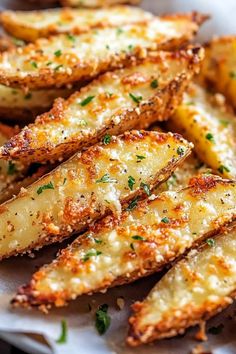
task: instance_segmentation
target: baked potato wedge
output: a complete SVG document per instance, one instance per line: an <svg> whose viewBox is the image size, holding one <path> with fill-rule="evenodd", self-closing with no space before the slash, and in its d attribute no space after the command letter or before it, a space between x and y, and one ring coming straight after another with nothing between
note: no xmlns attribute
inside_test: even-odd
<svg viewBox="0 0 236 354"><path fill-rule="evenodd" d="M82 148L93 144L100 140L105 134L118 134L137 126L146 127L156 120L163 120L168 118L181 101L183 92L193 74L197 71L201 56L201 48L173 53L161 52L150 55L141 62L128 68L118 70L114 72L108 72L74 94L67 101L60 99L56 100L51 111L38 117L34 123L27 126L0 149L0 157L6 159L13 158L28 162L54 160L70 156L75 152Z"/></svg>
<svg viewBox="0 0 236 354"><path fill-rule="evenodd" d="M94 77L101 73L121 66L130 63L136 58L144 58L148 51L165 49L166 50L176 48L190 40L196 33L200 25L208 17L194 13L190 13L192 14L157 17L145 23L126 25L118 28L106 28L74 36L72 41L67 34L53 36L48 39L42 38L22 48L13 49L0 54L0 83L13 87L26 87L30 89L35 89L46 88L54 86L58 87L64 85L77 81L83 81Z"/></svg>
<svg viewBox="0 0 236 354"><path fill-rule="evenodd" d="M108 216L93 226L88 232L81 236L59 254L58 258L48 265L44 266L34 274L30 284L20 289L14 301L15 305L28 307L37 306L46 311L50 305L63 306L69 301L82 294L103 291L112 286L130 282L154 272L161 270L164 266L182 254L195 243L217 232L225 225L236 218L236 186L235 182L211 175L192 178L188 187L178 192L164 192L158 197L153 197L137 206L133 204L129 211L124 212L119 219L115 216Z"/></svg>
<svg viewBox="0 0 236 354"><path fill-rule="evenodd" d="M81 7L96 8L110 6L120 4L133 4L131 5L139 4L140 2L140 0L81 0L60 0L61 4L65 6L77 7Z"/></svg>
<svg viewBox="0 0 236 354"><path fill-rule="evenodd" d="M52 107L54 100L59 97L66 98L70 96L74 90L71 88L58 88L46 90L35 90L27 92L27 93L20 89L13 89L4 85L0 85L0 115L1 119L8 121L16 121L21 123L31 121L39 114L45 112Z"/></svg>
<svg viewBox="0 0 236 354"><path fill-rule="evenodd" d="M104 139L102 143L94 146L82 153L79 153L27 188L15 198L0 206L0 258L6 257L41 247L44 245L63 240L74 232L79 232L86 228L90 222L112 212L119 215L124 205L150 193L154 186L168 178L176 167L190 152L192 146L178 135L156 133L158 132L132 131L121 136Z"/></svg>
<svg viewBox="0 0 236 354"><path fill-rule="evenodd" d="M150 342L157 339L172 337L179 334L183 334L188 327L200 324L213 316L232 303L236 293L236 274L235 270L236 248L236 228L226 233L215 238L208 238L199 251L192 250L186 258L176 264L157 284L143 302L137 302L133 306L134 313L130 319L130 330L128 338L128 343L133 346Z"/></svg>
<svg viewBox="0 0 236 354"><path fill-rule="evenodd" d="M212 85L216 91L216 92L220 92L225 95L234 108L236 108L236 36L227 36L223 37L216 37L210 42L206 46L206 58L203 64L201 75L201 79L207 83L212 89Z"/></svg>
<svg viewBox="0 0 236 354"><path fill-rule="evenodd" d="M109 27L118 27L126 24L144 22L149 20L155 17L150 13L145 11L140 8L125 6L113 6L115 7L95 10L89 9L79 9L61 8L33 11L11 11L9 10L1 12L0 17L0 21L4 29L10 34L25 41L32 42L41 37L47 37L51 35L63 33L68 33L68 37L73 43L74 39L73 34L78 34L86 32L93 29ZM122 28L117 31L122 33Z"/></svg>
<svg viewBox="0 0 236 354"><path fill-rule="evenodd" d="M227 107L224 103L224 98L220 95L212 95L198 85L194 84L189 87L189 92L185 95L183 103L179 106L169 121L168 126L172 131L176 131L180 133L186 138L193 142L195 147L195 151L201 160L214 170L226 177L231 178L236 178L236 162L235 158L236 150L236 118L232 113L227 111Z"/></svg>

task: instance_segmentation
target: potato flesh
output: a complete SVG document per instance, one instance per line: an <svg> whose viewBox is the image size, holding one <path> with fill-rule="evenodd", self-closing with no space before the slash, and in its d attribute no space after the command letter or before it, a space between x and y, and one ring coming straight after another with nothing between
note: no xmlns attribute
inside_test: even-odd
<svg viewBox="0 0 236 354"><path fill-rule="evenodd" d="M114 138L109 145L96 145L80 155L78 154L29 187L15 198L1 206L0 223L0 258L60 240L69 235L74 231L80 231L86 227L89 221L93 220L109 212L120 213L122 201L133 197L142 191L141 182L149 184L151 188L159 182L166 179L174 169L176 164L190 153L190 145L179 136L145 132L134 131L118 138ZM129 175L133 177L136 182L131 192L128 186ZM136 155L146 156L139 163ZM181 156L177 153L178 148L184 148ZM44 185L52 188L39 191ZM108 174L108 182L104 176Z"/></svg>
<svg viewBox="0 0 236 354"><path fill-rule="evenodd" d="M41 37L47 37L52 34L63 33L77 34L89 31L89 29L119 26L129 23L144 22L153 18L153 15L139 8L135 8L126 6L119 6L108 9L93 10L79 9L53 9L37 11L6 11L2 12L0 18L3 26L9 33L18 38L29 41L33 41ZM69 36L72 42L74 40L73 36Z"/></svg>
<svg viewBox="0 0 236 354"><path fill-rule="evenodd" d="M52 110L38 117L34 123L24 128L18 135L14 137L0 150L3 158L16 158L29 161L45 161L45 154L48 160L52 160L62 156L65 158L65 154L71 155L86 145L91 145L107 133L117 134L135 127L138 123L143 126L149 124L157 119L161 120L167 118L169 104L162 101L165 93L173 82L182 75L186 75L186 80L178 85L179 89L176 93L166 93L170 96L172 94L176 96L176 101L171 103L171 109L175 107L183 94L180 88L195 69L190 67L191 55L187 58L183 56L182 60L170 53L163 52L147 59L141 64L113 72L107 73L80 91L74 94L66 101L56 101ZM88 98L92 98L90 102L84 103ZM157 87L153 87L154 82Z"/></svg>
<svg viewBox="0 0 236 354"><path fill-rule="evenodd" d="M145 300L140 304L141 310L135 313L135 332L142 334L141 341L148 342L149 338L148 332L151 333L150 328L156 328L156 335L152 336L152 340L159 338L174 336L188 327L201 322L201 320L210 317L232 302L231 295L236 291L236 230L234 229L227 234L216 237L212 246L207 244L196 253L190 252L189 256L175 265L156 285Z"/></svg>
<svg viewBox="0 0 236 354"><path fill-rule="evenodd" d="M216 91L224 94L236 109L236 42L236 36L226 36L213 39L206 47L206 57L203 66L201 76L211 87L213 86Z"/></svg>
<svg viewBox="0 0 236 354"><path fill-rule="evenodd" d="M122 26L122 33L118 33L117 28L100 29L95 32L87 33L79 35L75 35L72 43L67 34L58 35L45 39L39 39L34 44L30 44L22 48L2 53L0 60L0 83L12 86L26 86L30 88L40 88L54 86L58 86L96 76L101 72L113 68L118 67L123 63L129 61L131 56L142 57L145 55L145 50L154 50L163 48L174 47L192 37L199 27L197 23L192 20L190 15L170 18L156 18L144 24L130 25ZM31 64L36 62L37 66Z"/></svg>
<svg viewBox="0 0 236 354"><path fill-rule="evenodd" d="M168 263L184 252L200 239L217 230L225 224L235 218L235 211L236 185L232 182L220 179L215 176L202 176L192 180L190 187L179 192L165 192L155 199L141 205L129 213L124 214L120 222L108 217L99 223L86 234L80 237L66 249L62 251L61 255L52 263L41 268L34 276L29 286L24 290L19 292L18 302L30 305L53 303L57 306L62 306L67 301L85 293L89 293L134 280L162 268ZM86 259L89 254L93 254Z"/></svg>
<svg viewBox="0 0 236 354"><path fill-rule="evenodd" d="M213 96L209 94L202 88L194 84L186 95L185 95L183 103L179 106L174 114L171 118L169 125L172 129L181 133L188 139L194 143L195 150L199 157L204 162L210 167L220 173L225 177L232 178L236 178L236 164L235 160L236 146L236 119L234 115L226 111L225 106L217 106L217 102L213 100Z"/></svg>

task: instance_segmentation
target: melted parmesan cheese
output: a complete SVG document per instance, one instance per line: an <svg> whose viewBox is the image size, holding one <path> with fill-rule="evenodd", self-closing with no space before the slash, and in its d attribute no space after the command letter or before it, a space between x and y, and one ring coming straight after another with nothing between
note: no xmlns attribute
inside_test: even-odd
<svg viewBox="0 0 236 354"><path fill-rule="evenodd" d="M216 98L209 94L202 88L196 85L192 85L189 93L185 95L184 102L180 105L171 119L169 126L181 133L188 139L194 143L196 153L198 154L202 161L215 170L227 177L232 178L236 178L236 163L235 159L236 149L236 117L227 111L224 105L222 106L217 105Z"/></svg>
<svg viewBox="0 0 236 354"><path fill-rule="evenodd" d="M139 8L124 6L119 6L108 9L93 10L79 9L50 9L38 11L6 11L2 12L0 18L4 28L12 35L27 41L31 41L41 37L46 37L51 34L62 33L69 33L69 38L73 43L74 37L70 34L74 33L76 34L89 31L91 29L117 26L118 27L128 23L143 22L147 21L153 18L151 14ZM122 30L118 28L117 30L120 35Z"/></svg>
<svg viewBox="0 0 236 354"><path fill-rule="evenodd" d="M51 111L38 117L34 123L26 127L0 150L3 157L12 157L22 159L27 158L28 161L45 161L45 150L48 160L63 156L67 153L71 155L85 145L89 145L109 132L115 134L131 129L137 125L143 126L149 124L157 119L161 120L165 119L168 113L169 101L162 101L170 85L182 75L191 76L189 66L190 57L183 57L181 61L170 53L162 53L154 56L150 56L141 64L113 72L107 73L84 88L74 94L66 101L57 100ZM174 94L172 89L168 99L172 100ZM176 98L182 94L180 88L176 94ZM171 109L178 104L177 98L173 104ZM31 97L34 101L39 97Z"/></svg>
<svg viewBox="0 0 236 354"><path fill-rule="evenodd" d="M142 183L147 184L149 188L168 177L175 167L190 151L190 145L179 137L172 134L160 134L153 132L144 132L134 131L128 132L118 138L114 137L108 145L96 145L82 154L78 154L29 187L15 198L1 206L0 221L0 257L4 257L12 253L15 254L23 250L27 250L60 240L75 231L80 231L86 227L88 222L101 216L110 211L120 214L122 201L133 198L143 191ZM135 182L131 189L128 182L131 175ZM137 155L141 155L143 158L140 162ZM178 148L184 152L178 155Z"/></svg>
<svg viewBox="0 0 236 354"><path fill-rule="evenodd" d="M63 305L68 299L74 299L81 294L94 292L116 284L120 284L134 280L162 268L193 245L196 241L217 229L236 216L236 185L231 182L222 180L213 176L202 176L191 181L191 186L179 192L164 192L158 197L152 198L132 211L124 214L120 221L108 217L99 223L86 234L80 237L66 249L62 253L54 262L40 269L34 276L30 286L26 288L26 294L22 293L23 297L19 295L19 299L34 304L48 303L52 302L59 306Z"/></svg>
<svg viewBox="0 0 236 354"><path fill-rule="evenodd" d="M181 261L170 270L153 289L146 299L138 307L142 310L136 312L135 331L140 333L141 341L148 342L150 338L152 339L172 336L192 325L200 323L203 316L208 318L218 312L221 308L232 303L231 296L236 290L236 233L235 229L227 234L219 236L212 241L209 245L206 243L204 248L194 254L192 250L186 260ZM156 328L156 335L152 336L153 332L155 333Z"/></svg>
<svg viewBox="0 0 236 354"><path fill-rule="evenodd" d="M199 26L188 15L184 16L169 18L156 18L143 24L121 26L122 32L118 32L116 28L106 28L79 35L75 35L72 42L67 34L63 34L45 39L39 39L33 44L15 50L3 52L0 59L0 82L9 85L26 85L31 88L47 87L69 83L83 79L93 77L101 72L113 67L118 67L129 58L132 56L142 57L146 55L146 50L154 50L169 47L175 47L193 36ZM35 61L37 66L34 65Z"/></svg>

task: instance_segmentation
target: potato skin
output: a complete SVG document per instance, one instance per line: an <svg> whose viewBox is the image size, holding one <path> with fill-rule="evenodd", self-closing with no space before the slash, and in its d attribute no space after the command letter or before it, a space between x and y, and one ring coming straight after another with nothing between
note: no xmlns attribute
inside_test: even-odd
<svg viewBox="0 0 236 354"><path fill-rule="evenodd" d="M54 104L52 110L38 117L34 123L24 128L21 132L6 143L0 150L0 157L4 159L12 158L30 162L40 162L53 161L71 156L75 152L100 141L107 134L116 135L136 127L145 128L155 121L162 121L168 118L181 101L183 93L191 78L198 70L203 55L201 47L172 53L163 52L150 54L146 59L137 62L127 68L104 74L80 91L75 93L67 100L57 99ZM92 101L84 106L80 106L89 97ZM158 87L152 88L153 80Z"/></svg>

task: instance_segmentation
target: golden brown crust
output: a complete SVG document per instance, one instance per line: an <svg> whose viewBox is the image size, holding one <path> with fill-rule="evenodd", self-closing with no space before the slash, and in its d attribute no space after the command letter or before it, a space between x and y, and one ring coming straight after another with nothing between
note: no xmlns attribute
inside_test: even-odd
<svg viewBox="0 0 236 354"><path fill-rule="evenodd" d="M71 47L80 46L82 37L78 36L76 44L68 44L68 39L65 35L55 36L48 39L39 39L34 44L30 44L23 48L14 49L4 52L0 58L1 69L0 70L0 83L13 87L25 87L33 89L60 86L77 81L81 81L92 78L103 72L121 67L129 64L136 58L142 58L146 56L146 52L152 50L165 50L178 48L190 40L195 34L198 29L199 23L205 21L206 17L203 15L192 13L185 16L186 22L189 21L191 25L189 32L178 34L172 38L168 37L168 34L160 36L156 28L157 36L156 42L145 34L146 26L136 25L136 31L131 31L135 26L129 25L124 35L132 33L134 37L146 36L146 45L138 45L133 48L131 52L127 52L127 48L109 52L108 56L106 52L99 58L92 57L84 59L80 57L80 53L71 52ZM56 47L59 39L63 44L67 43L63 53L63 48L62 48L60 57L54 57L54 55L46 54L46 49ZM30 71L25 71L21 66L28 65L30 61L36 61L40 67ZM12 63L12 70L4 70L4 62L7 60ZM16 63L14 59L18 55L22 56L23 60L20 66ZM155 27L155 19L146 24ZM52 61L57 66L53 68L47 63ZM95 49L98 44L95 36L93 40L95 44L93 45ZM98 34L104 36L102 29ZM102 48L98 53L103 53L104 49ZM173 20L178 19L178 15L176 15ZM180 21L184 18L181 14ZM91 41L92 35L89 36ZM88 39L85 38L87 44Z"/></svg>
<svg viewBox="0 0 236 354"><path fill-rule="evenodd" d="M145 128L155 121L162 121L167 119L178 105L187 86L192 75L197 72L202 58L202 49L198 47L182 51L171 53L154 53L130 68L138 68L132 75L128 75L129 68L113 73L107 73L103 75L79 92L74 93L68 100L57 99L50 111L36 118L35 123L26 127L17 135L10 140L1 148L0 153L1 158L8 159L18 159L29 162L38 162L48 160L52 161L63 157L63 160L82 148L96 143L107 134L119 134L127 130L134 129L138 123L140 128ZM114 83L114 85L124 76L123 80L119 85L119 90L124 96L123 103L117 111L111 110L114 105L115 94L111 97L99 95L94 99L100 101L94 105L96 109L100 109L103 114L111 108L110 116L102 124L100 117L95 129L90 129L89 125L82 128L76 123L74 129L70 129L67 135L67 130L71 123L71 114L70 109L75 106L78 111L78 102L81 98L89 96L96 91L98 87ZM154 90L149 88L154 77L148 72L150 63L160 66L164 76L166 70L165 65L175 65L176 61L181 62L182 60L184 66L182 72L173 75L174 79L166 80L161 87ZM132 102L131 98L126 94L134 89L140 80L147 80L146 86L140 86L140 90L146 87L151 91L146 98L137 104ZM85 118L93 117L92 125L97 118L93 113L93 103L88 106L87 116ZM59 138L55 139L55 132L57 128ZM142 70L147 64L146 75ZM61 133L63 125L64 126L63 135ZM48 123L48 128L46 132L45 127ZM63 136L67 137L62 139Z"/></svg>

